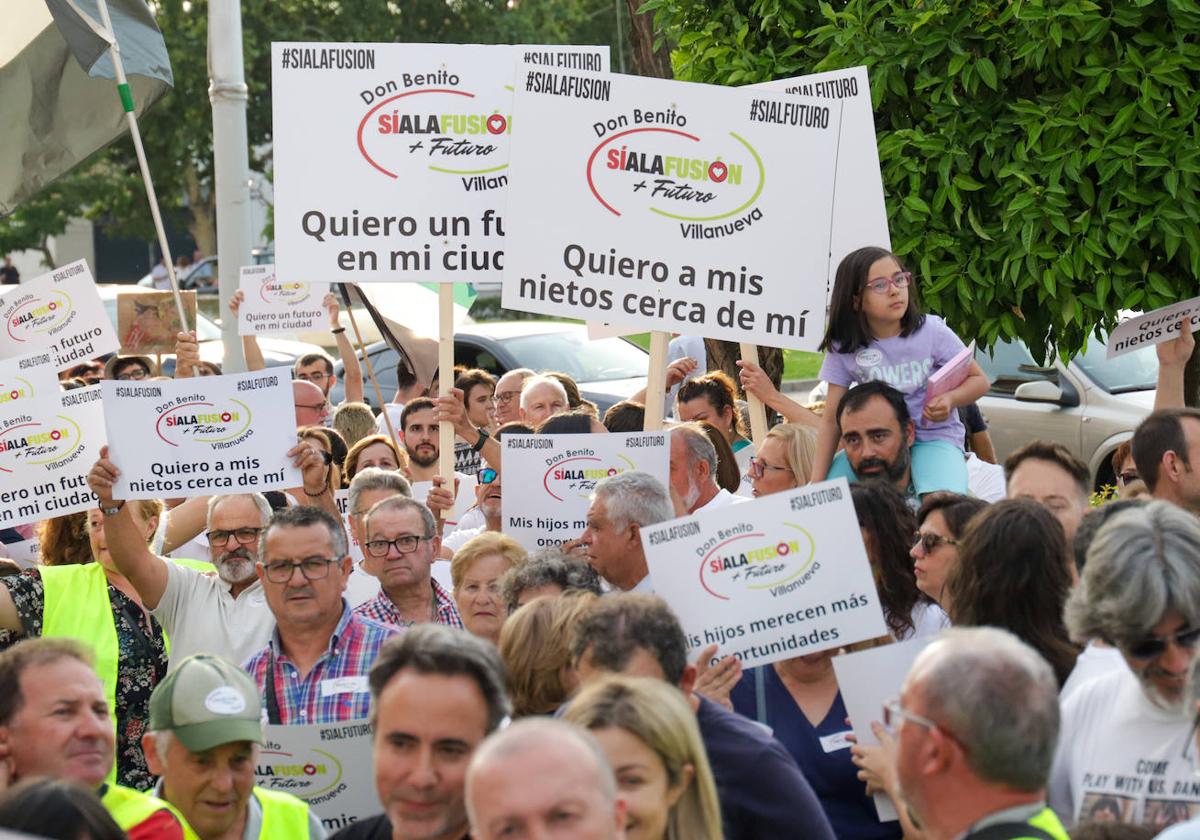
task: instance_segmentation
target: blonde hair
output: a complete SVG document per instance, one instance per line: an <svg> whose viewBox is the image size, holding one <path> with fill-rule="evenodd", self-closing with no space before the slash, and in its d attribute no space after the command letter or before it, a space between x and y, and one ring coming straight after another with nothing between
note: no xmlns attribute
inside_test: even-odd
<svg viewBox="0 0 1200 840"><path fill-rule="evenodd" d="M509 536L495 532L484 532L472 538L456 551L451 561L451 577L455 591L460 587L467 571L476 561L485 556L498 553L508 561L510 569L520 567L526 562L527 552L522 546Z"/></svg>
<svg viewBox="0 0 1200 840"><path fill-rule="evenodd" d="M808 484L811 480L816 450L816 436L814 431L807 427L791 423L785 423L774 426L765 437L778 439L784 446L786 461L798 485Z"/></svg>
<svg viewBox="0 0 1200 840"><path fill-rule="evenodd" d="M693 778L669 812L666 837L670 840L721 840L722 836L719 801L714 780L695 716L679 690L661 680L635 677L611 676L588 685L574 698L564 714L564 719L592 731L613 728L621 729L636 737L659 757L666 771L669 785L678 786L683 782L685 766L693 767Z"/></svg>
<svg viewBox="0 0 1200 840"><path fill-rule="evenodd" d="M348 402L340 405L334 412L333 426L342 436L348 446L352 446L360 440L375 433L377 428L374 414L369 405L362 402Z"/></svg>
<svg viewBox="0 0 1200 840"><path fill-rule="evenodd" d="M505 667L508 692L512 702L514 718L540 714L551 714L567 697L570 691L563 678L571 664L570 631L584 613L590 610L597 597L594 593L575 591L556 596L544 596L527 603L510 616L501 629L498 648Z"/></svg>

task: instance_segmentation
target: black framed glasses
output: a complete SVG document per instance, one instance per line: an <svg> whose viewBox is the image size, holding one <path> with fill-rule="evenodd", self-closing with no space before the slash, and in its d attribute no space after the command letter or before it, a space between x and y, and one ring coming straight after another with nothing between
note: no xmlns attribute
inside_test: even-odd
<svg viewBox="0 0 1200 840"><path fill-rule="evenodd" d="M511 391L496 393L491 399L492 402L497 405L506 405L519 395L521 391Z"/></svg>
<svg viewBox="0 0 1200 840"><path fill-rule="evenodd" d="M404 535L391 540L378 539L367 541L364 545L366 553L373 557L380 558L386 557L393 546L400 555L414 553L422 541L434 539L432 536Z"/></svg>
<svg viewBox="0 0 1200 840"><path fill-rule="evenodd" d="M864 288L876 294L885 294L892 285L899 289L906 289L910 284L912 280L912 273L905 271L900 271L888 278L881 277L871 279L866 283Z"/></svg>
<svg viewBox="0 0 1200 840"><path fill-rule="evenodd" d="M499 474L497 470L489 467L485 467L480 469L477 475L478 483L485 485L493 483L498 478Z"/></svg>
<svg viewBox="0 0 1200 840"><path fill-rule="evenodd" d="M780 467L766 463L763 459L756 457L752 457L749 462L747 473L752 479L762 479L768 470L792 473L790 467Z"/></svg>
<svg viewBox="0 0 1200 840"><path fill-rule="evenodd" d="M950 538L931 532L922 532L918 531L914 533L912 547L916 548L919 544L927 555L940 545L944 544L953 546L958 544L957 540Z"/></svg>
<svg viewBox="0 0 1200 840"><path fill-rule="evenodd" d="M328 578L330 567L337 562L337 558L328 558L312 557L298 562L286 561L275 561L264 565L265 575L268 581L279 584L287 584L293 577L296 569L300 569L302 576L308 581L314 581Z"/></svg>
<svg viewBox="0 0 1200 840"><path fill-rule="evenodd" d="M302 373L298 375L298 378L302 380L317 383L325 381L329 376L329 374L322 372L316 372L312 373Z"/></svg>
<svg viewBox="0 0 1200 840"><path fill-rule="evenodd" d="M229 539L232 535L239 545L249 545L256 542L264 528L258 527L245 527L232 530L214 530L207 532L206 536L210 545L221 546L227 545Z"/></svg>
<svg viewBox="0 0 1200 840"><path fill-rule="evenodd" d="M1123 650L1132 658L1140 660L1149 660L1157 657L1166 651L1168 644L1172 641L1181 648L1188 650L1194 650L1200 640L1200 628L1189 628L1167 637L1149 637L1129 645L1123 646Z"/></svg>

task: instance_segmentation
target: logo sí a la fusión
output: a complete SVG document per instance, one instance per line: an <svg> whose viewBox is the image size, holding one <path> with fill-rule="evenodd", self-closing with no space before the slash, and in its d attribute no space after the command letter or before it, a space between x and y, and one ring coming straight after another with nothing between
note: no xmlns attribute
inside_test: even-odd
<svg viewBox="0 0 1200 840"><path fill-rule="evenodd" d="M44 465L68 458L81 445L81 431L77 423L68 417L60 415L48 420L33 420L15 425L0 432L0 472L13 473L21 464Z"/></svg>
<svg viewBox="0 0 1200 840"><path fill-rule="evenodd" d="M593 456L580 456L559 461L546 470L543 479L543 487L551 497L559 501L569 495L587 499L595 489L596 483L605 478L630 470L636 470L636 465L627 456L618 453L615 461L606 462L601 458Z"/></svg>
<svg viewBox="0 0 1200 840"><path fill-rule="evenodd" d="M711 596L728 601L734 594L748 590L770 590L773 595L786 594L809 580L820 567L815 558L815 542L807 530L793 523L783 522L790 531L780 540L778 530L772 540L763 533L746 527L746 531L721 542L702 554L699 571L701 585Z"/></svg>
<svg viewBox="0 0 1200 840"><path fill-rule="evenodd" d="M707 139L685 128L646 126L624 130L607 136L591 151L586 164L587 184L593 196L606 210L618 216L632 212L648 212L683 223L702 223L717 222L742 214L762 213L754 207L765 185L765 171L761 158L752 146L735 131Z"/></svg>
<svg viewBox="0 0 1200 840"><path fill-rule="evenodd" d="M251 425L251 411L245 403L232 398L219 402L192 402L173 407L161 413L156 423L156 432L163 441L173 446L178 446L185 441L194 441L204 443L219 443L235 439L243 434Z"/></svg>
<svg viewBox="0 0 1200 840"><path fill-rule="evenodd" d="M259 291L261 299L265 302L275 304L282 304L292 306L300 304L309 298L311 294L308 283L288 282L280 282L273 274L263 279Z"/></svg>
<svg viewBox="0 0 1200 840"><path fill-rule="evenodd" d="M401 179L422 169L462 178L464 190L492 189L507 182L506 177L495 175L507 169L507 143L511 130L511 116L479 107L480 95L464 89L458 75L444 68L429 74L400 74L399 82L392 80L360 95L369 108L362 117L357 128L357 146L361 155L374 169L391 178Z"/></svg>
<svg viewBox="0 0 1200 840"><path fill-rule="evenodd" d="M26 400L34 397L34 388L29 381L21 377L15 377L7 382L0 382L0 405L20 400Z"/></svg>
<svg viewBox="0 0 1200 840"><path fill-rule="evenodd" d="M281 750L263 749L259 755L259 763L255 769L257 784L267 789L281 791L309 800L318 797L335 790L342 781L343 769L339 758L329 753L315 748L302 753Z"/></svg>
<svg viewBox="0 0 1200 840"><path fill-rule="evenodd" d="M29 340L33 335L50 331L68 322L74 310L70 296L62 290L53 290L45 293L28 295L22 298L8 315L6 322L7 334L13 341L23 342Z"/></svg>

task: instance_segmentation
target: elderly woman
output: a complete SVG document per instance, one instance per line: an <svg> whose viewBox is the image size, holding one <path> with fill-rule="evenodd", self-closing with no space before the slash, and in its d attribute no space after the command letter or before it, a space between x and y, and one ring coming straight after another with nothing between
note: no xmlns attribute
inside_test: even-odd
<svg viewBox="0 0 1200 840"><path fill-rule="evenodd" d="M505 624L500 636L499 651L506 670L506 681L514 718L553 714L579 684L573 667L570 645L572 629L597 600L595 593L583 591L570 591L558 596L540 596L517 610Z"/></svg>
<svg viewBox="0 0 1200 840"><path fill-rule="evenodd" d="M451 574L456 605L465 627L469 632L494 644L498 643L502 626L509 612L500 592L500 580L507 572L524 564L527 556L526 551L513 539L500 533L484 532L472 538L456 552L451 562Z"/></svg>
<svg viewBox="0 0 1200 840"><path fill-rule="evenodd" d="M774 426L763 440L756 455L749 462L747 474L751 480L755 498L797 488L810 482L816 450L816 435L812 429L794 424L787 423Z"/></svg>

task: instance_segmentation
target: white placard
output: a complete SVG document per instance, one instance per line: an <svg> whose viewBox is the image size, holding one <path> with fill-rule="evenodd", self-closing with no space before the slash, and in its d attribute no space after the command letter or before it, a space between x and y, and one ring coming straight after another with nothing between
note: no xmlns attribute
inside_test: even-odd
<svg viewBox="0 0 1200 840"><path fill-rule="evenodd" d="M20 410L0 411L0 523L7 527L95 508L98 500L86 484L86 477L106 441L104 408L102 403L101 386L97 385L60 392L22 403Z"/></svg>
<svg viewBox="0 0 1200 840"><path fill-rule="evenodd" d="M455 479L457 486L454 508L443 522L443 538L451 533L456 528L463 517L476 503L475 489L478 485L477 476L455 472ZM412 497L416 500L426 504L429 493L433 488L433 481L411 481Z"/></svg>
<svg viewBox="0 0 1200 840"><path fill-rule="evenodd" d="M62 371L74 365L118 350L120 343L85 260L81 259L11 289L0 298L0 315L5 327L0 333L0 357L23 355L45 350L53 352L55 372Z"/></svg>
<svg viewBox="0 0 1200 840"><path fill-rule="evenodd" d="M291 794L307 801L328 833L332 834L356 821L378 814L381 810L374 779L372 755L373 733L366 720L320 725L264 725L264 743L260 751L255 771L256 785L268 790Z"/></svg>
<svg viewBox="0 0 1200 840"><path fill-rule="evenodd" d="M565 540L577 539L586 527L586 516L597 481L628 471L636 470L648 473L663 483L664 488L669 486L669 435L665 432L542 435L508 435L503 440L503 531L529 550L558 546Z"/></svg>
<svg viewBox="0 0 1200 840"><path fill-rule="evenodd" d="M513 142L510 170L517 188L510 193L506 219L507 246L502 303L508 309L812 351L822 339L835 163L842 102L641 77L560 72L522 67L513 103L514 121L526 129Z"/></svg>
<svg viewBox="0 0 1200 840"><path fill-rule="evenodd" d="M641 536L655 593L665 600L680 619L692 654L710 644L719 644L719 655L736 655L748 668L885 635L887 630L846 480L837 479L641 529Z"/></svg>
<svg viewBox="0 0 1200 840"><path fill-rule="evenodd" d="M348 552L352 559L357 571L359 565L364 558L362 547L358 542L351 527L349 507L349 489L337 489L335 493L335 501L341 515L348 543Z"/></svg>
<svg viewBox="0 0 1200 840"><path fill-rule="evenodd" d="M522 60L607 72L609 49L597 47L366 43L272 43L272 75L276 258L280 276L296 282L500 281L503 261L509 142L513 128L511 105L516 63Z"/></svg>
<svg viewBox="0 0 1200 840"><path fill-rule="evenodd" d="M904 679L916 658L932 639L924 638L869 649L845 655L833 657L832 661L840 691L855 735L859 743L865 745L879 745L871 727L873 721L882 721L884 703L899 695ZM880 822L898 820L898 815L890 798L885 794L875 794L874 799Z"/></svg>
<svg viewBox="0 0 1200 840"><path fill-rule="evenodd" d="M1145 346L1156 345L1178 337L1179 333L1179 323L1186 318L1193 332L1200 328L1200 297L1196 297L1128 319L1117 326L1108 337L1107 348L1107 359L1131 352Z"/></svg>
<svg viewBox="0 0 1200 840"><path fill-rule="evenodd" d="M0 360L0 430L7 430L24 421L20 419L30 407L40 402L44 408L57 408L62 391L57 379L55 356L52 351L45 351Z"/></svg>
<svg viewBox="0 0 1200 840"><path fill-rule="evenodd" d="M240 287L244 296L238 312L238 335L291 335L301 332L327 329L328 313L322 304L325 296L330 290L330 283L301 283L277 279L274 264L240 267Z"/></svg>
<svg viewBox="0 0 1200 840"><path fill-rule="evenodd" d="M231 375L145 382L102 381L105 415L109 435L110 457L122 472L113 486L114 499L135 499L194 496L291 488L303 485L301 473L285 455L295 444L295 419L290 375L277 368Z"/></svg>

